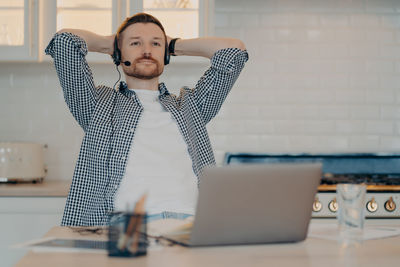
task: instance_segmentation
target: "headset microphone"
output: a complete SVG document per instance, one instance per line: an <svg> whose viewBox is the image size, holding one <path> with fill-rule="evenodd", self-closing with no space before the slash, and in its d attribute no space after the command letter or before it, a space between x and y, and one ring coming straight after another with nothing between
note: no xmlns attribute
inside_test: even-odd
<svg viewBox="0 0 400 267"><path fill-rule="evenodd" d="M125 61L121 63L125 64L123 65L130 66L131 64L131 62L129 61Z"/></svg>

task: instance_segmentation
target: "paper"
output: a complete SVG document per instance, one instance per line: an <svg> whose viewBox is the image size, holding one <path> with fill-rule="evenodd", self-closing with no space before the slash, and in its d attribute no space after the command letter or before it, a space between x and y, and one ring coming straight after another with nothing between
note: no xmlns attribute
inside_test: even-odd
<svg viewBox="0 0 400 267"><path fill-rule="evenodd" d="M165 235L176 235L187 234L191 232L193 226L193 222L194 218L192 217L188 217L188 218L184 220L172 219L167 219L159 220L148 223L147 228L147 233L151 236L159 237Z"/></svg>
<svg viewBox="0 0 400 267"><path fill-rule="evenodd" d="M51 237L41 239L29 241L21 244L14 245L13 248L27 248L33 251L38 252L80 252L103 253L101 254L107 253L106 246L107 241L93 240L81 239L83 240L75 239L64 239Z"/></svg>
<svg viewBox="0 0 400 267"><path fill-rule="evenodd" d="M330 240L334 240L339 241L339 232L337 224L310 224L308 233L308 237L324 239ZM363 240L381 239L390 237L399 236L400 234L400 228L396 227L388 226L374 226L370 225L364 227L363 236Z"/></svg>
<svg viewBox="0 0 400 267"><path fill-rule="evenodd" d="M25 248L38 252L76 252L107 253L106 247L101 248L103 241L95 240L64 239L51 237L34 240L29 241L19 244L13 246L13 248ZM170 235L170 236L190 233L193 225L193 217L190 217L184 220L172 219L157 220L147 224L147 235L154 237L159 237L163 235ZM155 244L153 239L149 237L150 245L147 250L158 250L162 248L162 246Z"/></svg>

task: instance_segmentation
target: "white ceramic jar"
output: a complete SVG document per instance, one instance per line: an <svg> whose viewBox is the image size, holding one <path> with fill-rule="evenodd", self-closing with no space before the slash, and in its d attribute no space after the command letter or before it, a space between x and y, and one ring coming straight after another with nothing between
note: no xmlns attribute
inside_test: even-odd
<svg viewBox="0 0 400 267"><path fill-rule="evenodd" d="M39 180L45 177L44 155L43 146L44 145L32 143L16 143L0 142L0 178L3 182L9 180L27 181L30 180Z"/></svg>

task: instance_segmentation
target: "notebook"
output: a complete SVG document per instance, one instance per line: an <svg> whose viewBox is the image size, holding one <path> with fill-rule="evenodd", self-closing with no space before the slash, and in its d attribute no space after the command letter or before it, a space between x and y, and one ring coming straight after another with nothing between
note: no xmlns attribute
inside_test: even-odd
<svg viewBox="0 0 400 267"><path fill-rule="evenodd" d="M232 245L295 242L301 241L306 238L312 211L312 206L318 185L320 184L322 164L318 163L299 163L295 164L259 164L231 165L219 167L208 167L204 169L200 182L198 201L193 224L186 224L183 230L163 235L163 237L173 242L186 246L199 246Z"/></svg>

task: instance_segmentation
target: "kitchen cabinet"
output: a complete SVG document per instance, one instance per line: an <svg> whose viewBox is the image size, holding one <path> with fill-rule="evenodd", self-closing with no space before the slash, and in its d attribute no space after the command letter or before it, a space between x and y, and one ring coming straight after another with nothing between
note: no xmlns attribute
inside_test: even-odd
<svg viewBox="0 0 400 267"><path fill-rule="evenodd" d="M20 243L26 242L27 240L38 239L52 227L60 225L63 211L65 205L66 197L0 197L0 240L1 266L13 266L27 251L23 249L12 248L11 246Z"/></svg>
<svg viewBox="0 0 400 267"><path fill-rule="evenodd" d="M125 18L139 12L146 12L156 16L163 24L168 35L172 37L191 38L213 35L213 20L214 0L81 0L2 0L0 4L0 60L5 61L51 61L51 57L44 55L44 49L51 39L55 32L63 28L81 28L105 35L112 35ZM110 56L98 53L90 53L87 57L88 62L111 62ZM185 62L196 62L198 57L176 57L172 61Z"/></svg>
<svg viewBox="0 0 400 267"><path fill-rule="evenodd" d="M0 252L1 266L13 266L26 252L27 250L11 248L11 246L20 243L39 238L51 227L60 225L65 204L70 184L70 181L46 181L40 183L0 184Z"/></svg>

